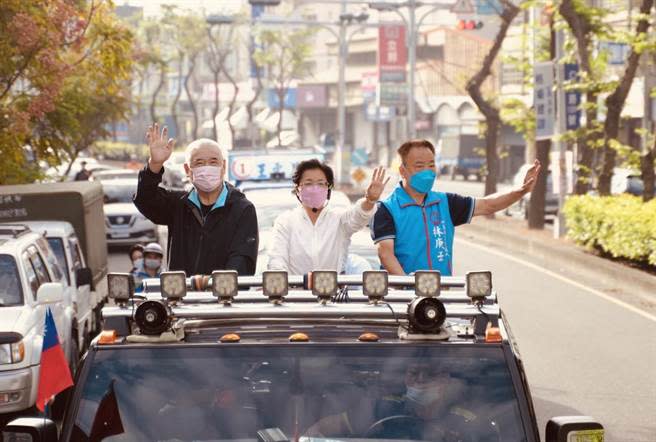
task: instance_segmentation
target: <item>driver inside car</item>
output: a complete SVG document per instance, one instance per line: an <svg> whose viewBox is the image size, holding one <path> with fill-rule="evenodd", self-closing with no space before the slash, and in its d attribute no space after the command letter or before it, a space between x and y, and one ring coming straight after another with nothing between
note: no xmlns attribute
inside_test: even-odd
<svg viewBox="0 0 656 442"><path fill-rule="evenodd" d="M310 427L306 432L307 437L356 437L390 439L403 439L445 441L467 441L466 436L459 431L463 424L476 419L476 415L470 411L455 405L463 400L465 384L462 380L452 377L444 370L428 364L411 364L406 370L404 378L405 392L399 395L390 395L376 399L368 404L361 402L338 414L324 417Z"/></svg>

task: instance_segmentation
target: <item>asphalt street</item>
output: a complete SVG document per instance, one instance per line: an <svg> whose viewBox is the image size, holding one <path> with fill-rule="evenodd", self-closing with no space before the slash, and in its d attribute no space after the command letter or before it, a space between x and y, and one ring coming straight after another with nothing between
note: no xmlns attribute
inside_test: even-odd
<svg viewBox="0 0 656 442"><path fill-rule="evenodd" d="M656 442L656 383L653 378L656 368L656 319L651 315L641 315L597 295L593 288L587 289L575 281L552 274L503 250L479 245L464 239L456 239L454 252L455 274L462 274L471 270L492 270L495 289L498 293L500 305L506 314L519 345L534 401L542 436L548 419L555 416L570 415L591 415L605 426L607 442ZM443 180L437 183L440 190L482 197L483 188L481 183ZM127 271L130 266L126 249L111 249L110 254L109 271Z"/></svg>

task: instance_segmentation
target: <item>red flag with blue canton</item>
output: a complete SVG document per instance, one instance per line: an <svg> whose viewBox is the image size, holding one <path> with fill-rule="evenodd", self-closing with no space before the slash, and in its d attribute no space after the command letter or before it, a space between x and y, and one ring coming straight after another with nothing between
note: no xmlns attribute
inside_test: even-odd
<svg viewBox="0 0 656 442"><path fill-rule="evenodd" d="M57 329L49 307L46 312L43 344L41 358L39 381L37 396L36 405L39 410L44 411L47 403L58 393L73 385L73 382L68 364L62 347L59 341Z"/></svg>

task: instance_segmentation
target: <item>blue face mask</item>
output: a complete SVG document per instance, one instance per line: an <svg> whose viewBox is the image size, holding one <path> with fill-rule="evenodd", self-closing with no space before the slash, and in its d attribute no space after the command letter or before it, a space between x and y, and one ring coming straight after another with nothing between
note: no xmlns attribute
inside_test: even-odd
<svg viewBox="0 0 656 442"><path fill-rule="evenodd" d="M435 171L431 169L426 169L412 175L409 182L410 186L416 191L423 194L428 193L432 188L437 175Z"/></svg>

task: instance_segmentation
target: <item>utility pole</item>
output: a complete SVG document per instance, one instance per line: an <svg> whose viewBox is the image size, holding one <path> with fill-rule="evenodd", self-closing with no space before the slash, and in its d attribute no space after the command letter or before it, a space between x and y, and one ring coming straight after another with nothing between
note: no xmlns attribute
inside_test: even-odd
<svg viewBox="0 0 656 442"><path fill-rule="evenodd" d="M559 156L557 165L559 173L558 215L554 225L554 238L560 238L564 236L566 232L566 228L563 208L567 191L566 148L566 144L562 137L566 130L566 113L565 94L563 89L564 77L564 65L561 63L564 56L564 33L563 29L556 30L556 54L554 66L556 70L556 114L555 137L557 141Z"/></svg>
<svg viewBox="0 0 656 442"><path fill-rule="evenodd" d="M417 28L415 21L416 19L415 14L416 0L409 0L408 9L409 18L408 41L409 83L407 110L408 119L407 122L407 134L410 139L414 139L416 136L416 120L415 97L415 80L416 58Z"/></svg>
<svg viewBox="0 0 656 442"><path fill-rule="evenodd" d="M349 180L345 172L350 169L347 164L350 159L346 154L345 138L346 122L345 96L346 94L345 73L347 52L346 39L346 18L347 5L346 1L342 0L339 24L338 53L338 62L339 66L338 81L338 129L337 152L336 164L338 181L340 183L347 183Z"/></svg>

